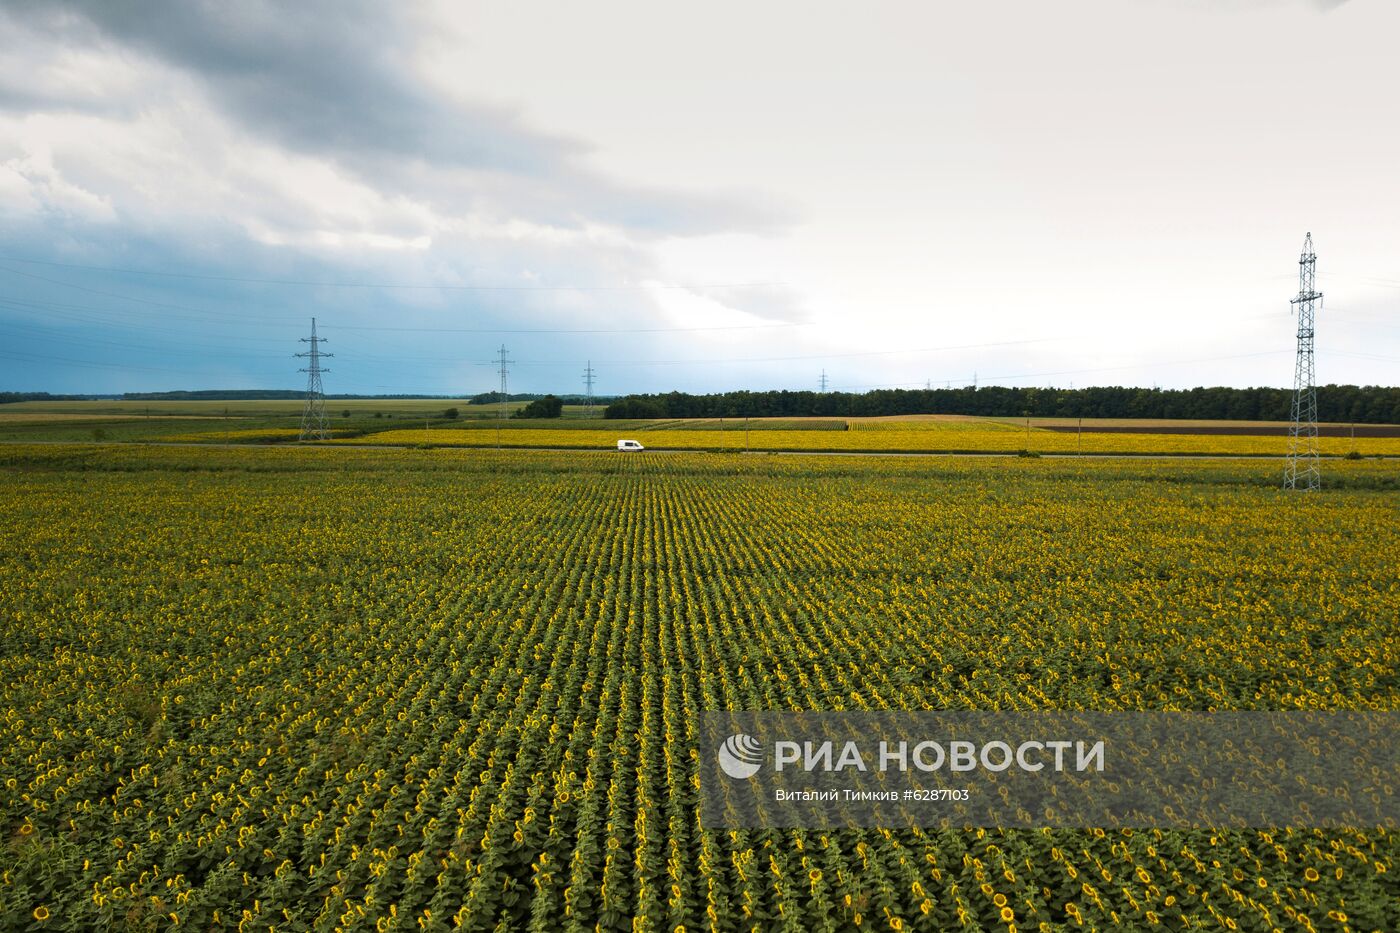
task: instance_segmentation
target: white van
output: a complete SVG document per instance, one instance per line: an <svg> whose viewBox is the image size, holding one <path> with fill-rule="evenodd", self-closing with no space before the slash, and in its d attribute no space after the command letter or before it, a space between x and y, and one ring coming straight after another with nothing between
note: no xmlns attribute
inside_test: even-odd
<svg viewBox="0 0 1400 933"><path fill-rule="evenodd" d="M635 440L629 440L621 439L617 441L617 451L641 451L645 449L642 444Z"/></svg>

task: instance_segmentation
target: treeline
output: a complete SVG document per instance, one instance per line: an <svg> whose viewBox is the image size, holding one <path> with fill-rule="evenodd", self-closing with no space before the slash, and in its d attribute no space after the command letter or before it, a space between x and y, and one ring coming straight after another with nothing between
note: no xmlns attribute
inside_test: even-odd
<svg viewBox="0 0 1400 933"><path fill-rule="evenodd" d="M93 399L99 397L88 395L73 395L53 394L45 392L22 392L6 391L0 393L0 404L29 401L76 401ZM111 398L111 396L101 396L101 398Z"/></svg>
<svg viewBox="0 0 1400 933"><path fill-rule="evenodd" d="M549 394L532 401L521 409L515 412L511 417L515 419L535 419L558 418L562 416L563 400L556 396Z"/></svg>
<svg viewBox="0 0 1400 933"><path fill-rule="evenodd" d="M499 391L488 391L467 397L467 403L473 405L499 404L504 398ZM512 393L504 396L505 402L518 401L531 402L542 397L541 393Z"/></svg>
<svg viewBox="0 0 1400 933"><path fill-rule="evenodd" d="M304 399L306 390L247 389L243 390L179 390L139 393L133 392L123 393L119 398L129 401L189 401L193 400L214 401L280 400ZM379 395L344 394L326 394L325 399L330 400L436 398L448 399L456 396L411 394Z"/></svg>
<svg viewBox="0 0 1400 933"><path fill-rule="evenodd" d="M562 404L573 405L585 404L588 400L586 396L575 394L556 395L540 393L513 393L506 396L506 401L521 401L532 402L548 398L558 398ZM468 404L479 405L500 403L502 397L499 391L489 391L472 396L468 400ZM592 400L596 404L605 404L614 400L616 396L594 396Z"/></svg>
<svg viewBox="0 0 1400 933"><path fill-rule="evenodd" d="M1077 417L1287 421L1290 417L1292 390L1273 388L1198 387L1191 389L1104 387L1069 389L988 386L938 389L882 389L861 394L800 391L735 392L699 395L678 392L627 396L607 406L606 419L777 417L827 416L836 417L926 414L957 414L996 417ZM1328 385L1317 387L1318 419L1325 422L1400 423L1400 387Z"/></svg>

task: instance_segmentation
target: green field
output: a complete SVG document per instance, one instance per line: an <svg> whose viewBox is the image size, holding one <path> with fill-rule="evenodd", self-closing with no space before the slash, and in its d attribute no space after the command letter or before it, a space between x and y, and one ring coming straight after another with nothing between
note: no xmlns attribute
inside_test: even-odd
<svg viewBox="0 0 1400 933"><path fill-rule="evenodd" d="M305 402L300 399L251 400L155 400L29 401L0 404L0 413L100 416L174 416L214 418L300 417ZM355 416L372 415L377 412L402 418L437 416L447 407L456 407L462 417L495 418L499 410L499 405L471 405L464 399L420 398L388 398L384 399L327 399L325 403L328 414L337 415L347 409ZM525 402L514 401L506 403L506 410L510 412L525 406ZM569 406L570 410L582 411L581 406Z"/></svg>
<svg viewBox="0 0 1400 933"><path fill-rule="evenodd" d="M1336 462L1320 496L1284 495L1273 462L591 455L535 450L0 446L0 587L4 680L0 703L0 929L662 929L1400 929L1400 836L1383 830L1309 831L701 830L696 805L695 721L703 709L1400 709L1400 532L1390 463Z"/></svg>
<svg viewBox="0 0 1400 933"><path fill-rule="evenodd" d="M191 435L236 432L262 437L299 428L304 402L293 400L87 401L35 401L0 404L0 441L162 441ZM499 405L470 405L463 399L327 399L326 410L330 428L338 434L361 435L405 426L495 424L502 409ZM556 424L590 423L582 406L565 406L564 415ZM524 407L527 403L518 401L505 404L508 415ZM457 418L446 418L445 411L456 408ZM517 420L506 420L506 427L522 424ZM594 418L601 418L602 406L597 407Z"/></svg>

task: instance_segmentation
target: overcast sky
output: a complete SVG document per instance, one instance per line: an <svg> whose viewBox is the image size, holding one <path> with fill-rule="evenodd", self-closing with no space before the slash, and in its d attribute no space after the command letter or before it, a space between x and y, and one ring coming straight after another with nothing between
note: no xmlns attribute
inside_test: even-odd
<svg viewBox="0 0 1400 933"><path fill-rule="evenodd" d="M434 3L17 1L0 7L0 389L89 392L302 386L294 353L314 314L329 344L328 393L475 393L495 386L494 351L509 347L512 391L581 392L584 363L593 360L599 393L816 387L824 369L833 388L982 384L1291 385L1297 261L1305 232L1313 232L1325 305L1317 320L1319 382L1400 383L1400 55L1400 5L1390 0L990 0L983 2Z"/></svg>

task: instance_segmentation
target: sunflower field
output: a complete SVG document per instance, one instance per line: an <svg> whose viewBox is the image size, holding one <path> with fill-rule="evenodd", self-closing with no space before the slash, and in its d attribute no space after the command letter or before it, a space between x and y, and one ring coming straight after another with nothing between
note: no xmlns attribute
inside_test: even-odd
<svg viewBox="0 0 1400 933"><path fill-rule="evenodd" d="M512 450L42 446L0 448L0 666L0 930L1065 930L1400 930L1400 837L1387 829L1210 831L1118 830L701 830L695 722L703 710L984 709L1400 709L1400 498L1393 462L1329 462L1320 495L1285 495L1276 461L1153 461L737 456L724 454L606 455Z"/></svg>

